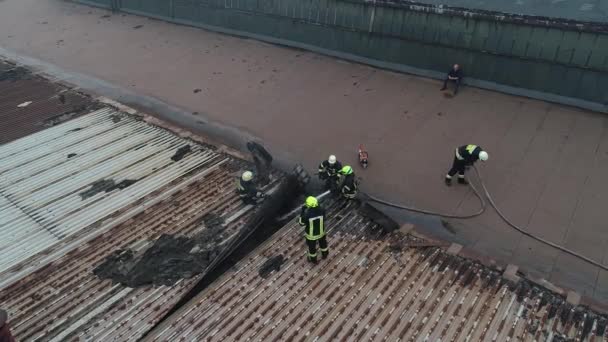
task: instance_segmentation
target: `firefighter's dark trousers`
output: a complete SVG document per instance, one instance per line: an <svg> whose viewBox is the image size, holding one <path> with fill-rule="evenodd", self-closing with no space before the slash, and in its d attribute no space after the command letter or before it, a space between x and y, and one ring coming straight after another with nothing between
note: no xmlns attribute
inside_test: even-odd
<svg viewBox="0 0 608 342"><path fill-rule="evenodd" d="M326 236L323 236L323 237L317 240L312 240L306 239L306 240L308 247L308 259L312 261L316 261L317 257L317 242L318 242L320 250L322 254L323 258L327 257L329 250L327 241Z"/></svg>
<svg viewBox="0 0 608 342"><path fill-rule="evenodd" d="M466 164L464 160L460 160L456 157L454 157L454 159L452 167L449 171L446 177L451 179L451 178L458 173L459 177L460 178L464 178L465 172Z"/></svg>

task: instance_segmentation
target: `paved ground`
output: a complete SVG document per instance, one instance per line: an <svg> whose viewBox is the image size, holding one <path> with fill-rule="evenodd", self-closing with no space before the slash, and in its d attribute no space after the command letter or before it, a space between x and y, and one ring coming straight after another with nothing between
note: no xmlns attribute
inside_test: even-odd
<svg viewBox="0 0 608 342"><path fill-rule="evenodd" d="M608 117L571 108L465 87L457 97L449 98L438 91L440 84L436 81L374 69L313 54L142 18L117 14L54 0L5 0L0 3L0 47L49 62L67 70L88 74L144 95L152 96L195 113L196 118L215 120L261 137L272 151L283 151L312 168L331 151L345 162L355 163L357 145L362 143L370 150L371 168L360 173L366 191L395 201L454 212L470 212L477 203L465 187L444 187L442 178L450 165L454 146L466 143L480 143L490 154L490 161L483 166L483 173L497 202L514 221L541 236L608 264L608 231L605 225L608 194ZM499 261L518 263L528 272L602 300L608 300L608 273L525 238L506 227L492 211L476 219L449 223L452 235L435 220L427 220L429 231L463 243Z"/></svg>

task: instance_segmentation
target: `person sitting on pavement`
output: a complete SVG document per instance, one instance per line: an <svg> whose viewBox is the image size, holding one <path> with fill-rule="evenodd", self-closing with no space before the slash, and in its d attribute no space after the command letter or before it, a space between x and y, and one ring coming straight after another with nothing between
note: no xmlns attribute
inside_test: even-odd
<svg viewBox="0 0 608 342"><path fill-rule="evenodd" d="M258 191L254 182L253 177L253 173L250 171L244 171L241 176L237 183L237 191L240 197L244 203L249 204L256 204L260 202L264 197L262 193Z"/></svg>
<svg viewBox="0 0 608 342"><path fill-rule="evenodd" d="M466 185L469 184L465 178L465 170L467 166L472 166L477 160L487 161L489 157L487 152L478 146L469 144L461 146L456 149L452 167L448 172L445 179L446 185L451 186L452 177L458 173L458 183Z"/></svg>
<svg viewBox="0 0 608 342"><path fill-rule="evenodd" d="M463 74L462 70L459 65L460 64L454 64L453 66L448 73L447 77L444 81L443 87L439 90L443 91L447 89L447 85L448 81L456 83L455 84L454 95L456 95L462 79L463 78Z"/></svg>
<svg viewBox="0 0 608 342"><path fill-rule="evenodd" d="M328 159L321 162L318 169L318 175L321 180L325 182L326 189L331 189L336 184L339 177L338 173L341 169L342 165L337 159L335 155L330 155Z"/></svg>
<svg viewBox="0 0 608 342"><path fill-rule="evenodd" d="M348 199L354 199L358 192L358 183L355 176L354 172L351 166L346 165L339 171L340 177L338 181L339 184L338 187L342 196Z"/></svg>

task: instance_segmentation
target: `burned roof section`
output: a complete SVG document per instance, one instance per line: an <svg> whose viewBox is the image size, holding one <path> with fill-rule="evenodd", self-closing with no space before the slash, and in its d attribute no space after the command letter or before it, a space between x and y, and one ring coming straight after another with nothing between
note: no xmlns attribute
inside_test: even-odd
<svg viewBox="0 0 608 342"><path fill-rule="evenodd" d="M155 325L199 280L209 265L255 213L254 207L243 204L234 190L234 170L242 167L244 162L182 138L133 116L109 108L105 108L0 146L0 250L0 303L10 313L12 330L19 340L137 340ZM177 159L173 158L185 145L189 149ZM281 178L273 174L270 188Z"/></svg>
<svg viewBox="0 0 608 342"><path fill-rule="evenodd" d="M87 96L58 83L54 83L38 75L33 74L25 68L6 62L0 61L0 119L2 123L0 127L0 144L6 143L87 113L100 108L100 105Z"/></svg>

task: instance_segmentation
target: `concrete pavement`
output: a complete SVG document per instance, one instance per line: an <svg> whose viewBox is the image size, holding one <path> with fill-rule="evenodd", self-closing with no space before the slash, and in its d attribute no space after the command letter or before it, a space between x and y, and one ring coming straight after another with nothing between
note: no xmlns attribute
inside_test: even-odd
<svg viewBox="0 0 608 342"><path fill-rule="evenodd" d="M608 116L567 107L466 87L455 97L446 96L438 90L442 86L436 81L379 70L310 53L123 14L112 14L106 11L55 0L5 0L0 3L0 47L56 65L62 69L89 75L142 95L153 97L186 110L190 121L202 126L215 121L261 138L272 152L280 152L312 169L331 152L345 162L355 164L357 146L362 143L370 152L370 168L356 171L363 179L364 191L395 201L431 209L463 213L475 210L477 204L470 190L461 186L444 187L442 179L451 162L454 147L468 143L480 144L490 153L490 159L482 168L484 178L497 203L514 222L547 239L563 245L608 265L608 230L605 225L608 188L605 178L608 173ZM602 301L608 301L608 273L522 236L506 226L493 211L489 211L476 219L443 221L433 218L412 217L427 224L428 232L459 242L501 263L516 263L525 272Z"/></svg>

